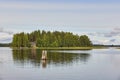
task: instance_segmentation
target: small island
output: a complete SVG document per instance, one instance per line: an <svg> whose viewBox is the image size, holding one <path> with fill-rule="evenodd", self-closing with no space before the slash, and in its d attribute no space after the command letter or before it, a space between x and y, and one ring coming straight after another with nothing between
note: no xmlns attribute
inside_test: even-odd
<svg viewBox="0 0 120 80"><path fill-rule="evenodd" d="M25 33L23 32L15 34L14 33L13 40L11 46L14 48L28 48L43 49L54 49L52 50L56 49L55 50L59 49L64 50L64 49L69 50L85 50L92 49L92 45L93 46L91 41L87 35L80 35L80 36L76 34L70 33L72 32L54 31L55 32L40 30L39 30L29 33Z"/></svg>

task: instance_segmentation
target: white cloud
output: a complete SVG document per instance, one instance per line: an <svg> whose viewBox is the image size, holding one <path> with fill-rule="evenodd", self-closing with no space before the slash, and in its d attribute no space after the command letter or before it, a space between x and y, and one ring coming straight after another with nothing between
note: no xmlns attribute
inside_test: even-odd
<svg viewBox="0 0 120 80"><path fill-rule="evenodd" d="M14 33L11 31L4 30L4 28L2 27L0 27L0 33L5 33L11 35Z"/></svg>
<svg viewBox="0 0 120 80"><path fill-rule="evenodd" d="M9 31L3 29L5 28L1 27L0 27L0 43L10 43L12 41L13 33L14 32L7 30Z"/></svg>
<svg viewBox="0 0 120 80"><path fill-rule="evenodd" d="M94 44L108 44L106 45L111 44L115 44L116 45L120 44L120 28L118 27L114 28L110 31L108 32L100 32L88 33L88 34L92 40Z"/></svg>
<svg viewBox="0 0 120 80"><path fill-rule="evenodd" d="M112 31L108 32L98 32L92 33L88 33L88 35L95 36L110 37L120 36L120 28L116 27L118 28L114 28Z"/></svg>
<svg viewBox="0 0 120 80"><path fill-rule="evenodd" d="M6 33L1 33L0 31L0 43L8 43L12 42L12 38L14 36Z"/></svg>

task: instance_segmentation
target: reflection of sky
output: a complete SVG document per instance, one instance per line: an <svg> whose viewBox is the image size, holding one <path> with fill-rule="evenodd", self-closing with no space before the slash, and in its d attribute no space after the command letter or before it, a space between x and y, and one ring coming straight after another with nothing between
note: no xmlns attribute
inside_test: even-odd
<svg viewBox="0 0 120 80"><path fill-rule="evenodd" d="M4 28L5 31L19 32L21 31L30 32L34 30L40 29L43 30L49 30L56 31L54 30L63 31L68 31L79 34L88 34L91 39L94 42L92 43L111 44L119 44L120 42L120 37L119 39L120 31L120 22L119 24L120 18L120 1L118 0L73 0L58 0L60 1L52 0L18 0L20 1L12 0L3 0L5 1L0 1L0 12L1 10L0 17L0 27ZM4 41L0 39L0 42L10 42L11 40L11 34L10 37L6 36L5 38L1 38L6 40ZM113 32L117 32L118 33L113 33ZM8 34L4 34L4 36L6 35ZM115 39L114 41L112 40ZM117 27L117 31L116 29ZM7 41L6 39L7 37Z"/></svg>
<svg viewBox="0 0 120 80"><path fill-rule="evenodd" d="M65 53L71 53L84 54L90 54L94 53L97 54L95 53L100 54L110 54L114 55L111 53L115 53L113 54L115 55L119 54L120 50L115 48L108 48L104 49L99 49L85 50L74 50L76 51L72 50L61 50L53 51L55 50L49 52L55 52L62 53L60 52Z"/></svg>

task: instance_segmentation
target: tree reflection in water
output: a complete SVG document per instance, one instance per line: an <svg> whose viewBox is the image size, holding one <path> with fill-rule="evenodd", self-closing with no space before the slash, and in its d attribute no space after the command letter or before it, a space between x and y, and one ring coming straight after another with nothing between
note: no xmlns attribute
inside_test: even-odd
<svg viewBox="0 0 120 80"><path fill-rule="evenodd" d="M33 49L29 50L30 49L26 50L12 50L13 52L13 59L15 64L19 66L23 66L30 65L36 67L40 67L40 66L44 68L45 68L49 65L61 66L68 65L72 64L76 62L82 62L86 63L88 60L90 56L90 54L86 53L78 53L80 54L76 53L65 53L49 52L48 50L47 59L48 60L41 60L42 52L42 51L38 49Z"/></svg>

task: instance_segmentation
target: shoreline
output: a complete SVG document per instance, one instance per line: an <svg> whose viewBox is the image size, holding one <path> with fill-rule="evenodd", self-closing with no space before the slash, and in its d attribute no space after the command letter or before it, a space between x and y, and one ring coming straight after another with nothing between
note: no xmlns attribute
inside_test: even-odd
<svg viewBox="0 0 120 80"><path fill-rule="evenodd" d="M34 49L47 50L86 50L99 49L106 49L110 47L32 47L34 48L30 47L31 48L27 47L23 47L19 48L15 47L11 47L12 49L16 49L20 50L24 49L22 50L27 49Z"/></svg>

